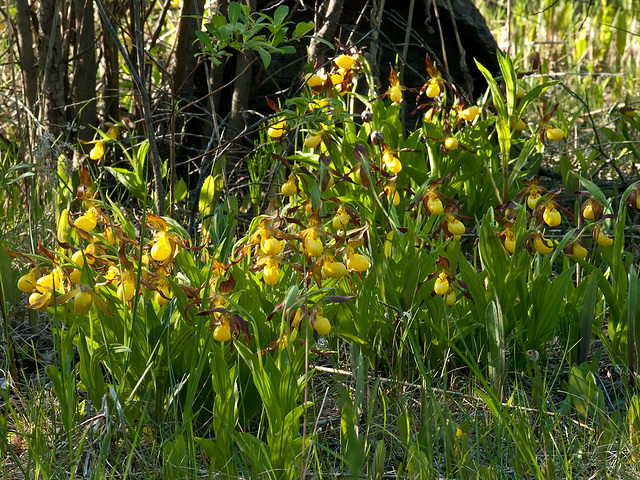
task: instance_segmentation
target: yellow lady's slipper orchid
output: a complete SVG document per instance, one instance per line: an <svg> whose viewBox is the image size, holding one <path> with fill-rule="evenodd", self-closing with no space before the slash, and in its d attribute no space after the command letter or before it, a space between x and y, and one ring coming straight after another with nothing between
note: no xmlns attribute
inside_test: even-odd
<svg viewBox="0 0 640 480"><path fill-rule="evenodd" d="M598 244L601 246L609 246L613 244L613 238L602 231L602 229L598 228L597 229L597 235L596 239Z"/></svg>
<svg viewBox="0 0 640 480"><path fill-rule="evenodd" d="M74 297L74 310L77 315L82 315L86 313L90 310L93 303L93 298L91 292L87 291L79 291Z"/></svg>
<svg viewBox="0 0 640 480"><path fill-rule="evenodd" d="M322 87L325 83L327 79L327 75L323 67L315 73L310 73L305 76L305 82L309 87L314 88Z"/></svg>
<svg viewBox="0 0 640 480"><path fill-rule="evenodd" d="M435 283L434 288L434 292L438 295L442 296L448 293L449 289L449 283L446 272L441 272L438 276Z"/></svg>
<svg viewBox="0 0 640 480"><path fill-rule="evenodd" d="M327 110L332 106L331 102L327 99L321 99L319 100L314 100L309 103L309 109L313 111L317 109L322 109Z"/></svg>
<svg viewBox="0 0 640 480"><path fill-rule="evenodd" d="M507 251L511 254L513 254L515 250L516 241L515 239L515 235L512 229L508 228L505 232L504 241L504 246Z"/></svg>
<svg viewBox="0 0 640 480"><path fill-rule="evenodd" d="M584 218L588 220L592 220L594 219L594 215L593 206L591 199L588 199L582 211L582 214Z"/></svg>
<svg viewBox="0 0 640 480"><path fill-rule="evenodd" d="M531 187L531 189L527 198L527 203L528 207L532 210L535 210L538 201L541 197L540 193L538 191L535 187Z"/></svg>
<svg viewBox="0 0 640 480"><path fill-rule="evenodd" d="M402 99L402 93L401 89L397 86L391 86L389 90L389 95L391 99L394 103L399 103Z"/></svg>
<svg viewBox="0 0 640 480"><path fill-rule="evenodd" d="M445 148L450 151L454 150L458 148L459 144L458 140L454 137L449 137L445 139L444 144Z"/></svg>
<svg viewBox="0 0 640 480"><path fill-rule="evenodd" d="M99 140L97 140L94 145L89 155L91 160L100 161L103 157L105 152L103 142Z"/></svg>
<svg viewBox="0 0 640 480"><path fill-rule="evenodd" d="M383 164L388 171L393 174L398 174L402 169L402 165L399 159L385 147L382 157Z"/></svg>
<svg viewBox="0 0 640 480"><path fill-rule="evenodd" d="M28 273L20 277L17 285L19 290L23 292L28 293L32 292L36 285L37 279L34 271L33 270Z"/></svg>
<svg viewBox="0 0 640 480"><path fill-rule="evenodd" d="M231 337L231 333L229 321L224 316L220 323L214 330L213 336L216 341L223 342L230 340Z"/></svg>
<svg viewBox="0 0 640 480"><path fill-rule="evenodd" d="M43 276L38 279L35 286L39 293L44 293L53 290L59 291L62 284L60 276L53 272Z"/></svg>
<svg viewBox="0 0 640 480"><path fill-rule="evenodd" d="M113 140L117 140L119 137L119 127L115 125L111 125L108 130L106 134L109 138Z"/></svg>
<svg viewBox="0 0 640 480"><path fill-rule="evenodd" d="M304 146L310 148L317 148L320 143L322 139L322 132L321 130L316 133L312 135L307 136L305 140L304 141Z"/></svg>
<svg viewBox="0 0 640 480"><path fill-rule="evenodd" d="M113 265L111 265L108 269L106 274L105 275L105 279L109 281L111 281L119 277L120 273L120 272L117 266Z"/></svg>
<svg viewBox="0 0 640 480"><path fill-rule="evenodd" d="M330 75L330 78L333 85L338 85L342 83L346 74L345 70L339 68L337 71Z"/></svg>
<svg viewBox="0 0 640 480"><path fill-rule="evenodd" d="M351 56L349 55L343 54L338 56L335 60L335 64L341 69L345 70L349 70L354 64L355 63L355 59Z"/></svg>
<svg viewBox="0 0 640 480"><path fill-rule="evenodd" d="M341 278L345 276L347 272L347 268L342 262L337 262L330 256L325 259L322 266L321 271L323 278L332 278L337 279Z"/></svg>
<svg viewBox="0 0 640 480"><path fill-rule="evenodd" d="M551 204L546 204L543 215L543 219L546 224L553 227L560 225L561 221L561 216L557 209Z"/></svg>
<svg viewBox="0 0 640 480"><path fill-rule="evenodd" d="M449 232L453 235L461 235L465 233L466 229L463 223L459 220L451 215L448 215L447 220L448 225L447 225Z"/></svg>
<svg viewBox="0 0 640 480"><path fill-rule="evenodd" d="M468 122L472 122L475 120L479 113L479 107L475 106L471 106L466 109L461 111L460 113L460 117L464 119L464 120Z"/></svg>
<svg viewBox="0 0 640 480"><path fill-rule="evenodd" d="M321 255L323 251L323 247L322 242L315 230L313 230L305 235L304 240L304 247L305 253L311 257L317 257Z"/></svg>
<svg viewBox="0 0 640 480"><path fill-rule="evenodd" d="M353 270L354 269L361 273L367 270L370 266L369 260L364 256L360 254L354 252L352 248L349 248L347 256L346 265L349 270Z"/></svg>
<svg viewBox="0 0 640 480"><path fill-rule="evenodd" d="M70 281L75 284L80 284L81 282L81 271L75 268L70 272L69 277Z"/></svg>
<svg viewBox="0 0 640 480"><path fill-rule="evenodd" d="M583 259L587 257L588 253L588 250L581 245L580 243L576 242L572 245L572 254L579 258Z"/></svg>
<svg viewBox="0 0 640 480"><path fill-rule="evenodd" d="M268 258L263 269L263 278L266 284L271 285L276 285L279 280L279 266L277 261L271 258Z"/></svg>
<svg viewBox="0 0 640 480"><path fill-rule="evenodd" d="M360 165L358 165L355 170L355 176L358 182L362 182L362 169Z"/></svg>
<svg viewBox="0 0 640 480"><path fill-rule="evenodd" d="M394 175L399 173L402 169L402 165L400 161L397 157L390 153L384 153L383 156L383 162L387 170Z"/></svg>
<svg viewBox="0 0 640 480"><path fill-rule="evenodd" d="M428 195L427 202L427 206L430 213L433 214L438 215L443 212L444 208L442 202L436 193L430 190L427 195Z"/></svg>
<svg viewBox="0 0 640 480"><path fill-rule="evenodd" d="M296 179L295 175L291 174L286 182L282 185L281 190L282 195L287 197L295 195L298 192L295 177Z"/></svg>
<svg viewBox="0 0 640 480"><path fill-rule="evenodd" d="M94 243L90 243L85 250L85 254L86 260L89 265L93 265L97 256L104 254L103 250ZM94 239L95 242L95 236Z"/></svg>
<svg viewBox="0 0 640 480"><path fill-rule="evenodd" d="M425 123L432 123L434 118L435 109L436 108L432 107L430 109L425 112L423 118Z"/></svg>
<svg viewBox="0 0 640 480"><path fill-rule="evenodd" d="M332 222L333 227L337 230L345 229L348 224L350 220L350 216L349 215L342 205L340 205L337 210L336 215L333 219Z"/></svg>
<svg viewBox="0 0 640 480"><path fill-rule="evenodd" d="M398 206L400 202L400 196L396 188L395 183L396 182L391 182L386 186L384 188L385 193L386 191L387 199L392 202L394 206Z"/></svg>
<svg viewBox="0 0 640 480"><path fill-rule="evenodd" d="M78 228L88 231L93 230L97 225L97 217L95 208L91 207L86 213L79 217L75 220L74 225Z"/></svg>
<svg viewBox="0 0 640 480"><path fill-rule="evenodd" d="M30 306L36 302L43 294L42 294L38 292L33 292L29 297L28 302ZM50 292L45 292L48 293Z"/></svg>
<svg viewBox="0 0 640 480"><path fill-rule="evenodd" d="M283 245L277 239L273 237L263 238L260 245L263 253L268 256L276 256L280 254L283 249Z"/></svg>
<svg viewBox="0 0 640 480"><path fill-rule="evenodd" d="M134 298L136 291L135 285L135 281L124 281L118 286L117 293L118 298L122 301L130 302Z"/></svg>
<svg viewBox="0 0 640 480"><path fill-rule="evenodd" d="M448 307L452 307L455 304L456 300L456 295L454 290L450 288L444 297L445 301L445 305Z"/></svg>
<svg viewBox="0 0 640 480"><path fill-rule="evenodd" d="M173 250L171 242L167 236L166 232L160 232L154 240L154 243L151 250L151 256L155 261L160 262L164 262L172 254Z"/></svg>
<svg viewBox="0 0 640 480"><path fill-rule="evenodd" d="M402 91L406 88L400 85L400 81L394 69L392 67L389 77L390 88L386 92L394 103L399 103L402 99Z"/></svg>
<svg viewBox="0 0 640 480"><path fill-rule="evenodd" d="M534 247L536 251L542 254L547 254L553 252L553 245L551 241L543 237L541 233L537 232L534 238Z"/></svg>
<svg viewBox="0 0 640 480"><path fill-rule="evenodd" d="M291 321L291 327L296 327L300 320L302 312L301 309L297 309L293 318Z"/></svg>
<svg viewBox="0 0 640 480"><path fill-rule="evenodd" d="M546 129L546 135L549 140L556 141L563 140L565 137L565 133L562 129L556 128L550 128Z"/></svg>
<svg viewBox="0 0 640 480"><path fill-rule="evenodd" d="M267 132L268 136L272 137L273 138L279 138L283 135L286 128L287 124L286 120L282 120L274 124L269 127Z"/></svg>
<svg viewBox="0 0 640 480"><path fill-rule="evenodd" d="M33 292L29 297L29 307L38 310L44 310L53 303L53 293L50 289L42 293L38 292Z"/></svg>
<svg viewBox="0 0 640 480"><path fill-rule="evenodd" d="M428 98L434 98L438 96L441 92L441 88L440 84L438 80L434 78L433 78L429 80L426 90L426 94Z"/></svg>
<svg viewBox="0 0 640 480"><path fill-rule="evenodd" d="M315 322L314 326L311 323L311 318L309 321L309 325L317 331L318 335L326 335L330 332L331 328L331 324L327 318L323 316L323 312L322 308L318 308L316 313Z"/></svg>
<svg viewBox="0 0 640 480"><path fill-rule="evenodd" d="M82 251L83 250L78 250L73 253L71 260L75 263L81 268L84 264L84 255Z"/></svg>

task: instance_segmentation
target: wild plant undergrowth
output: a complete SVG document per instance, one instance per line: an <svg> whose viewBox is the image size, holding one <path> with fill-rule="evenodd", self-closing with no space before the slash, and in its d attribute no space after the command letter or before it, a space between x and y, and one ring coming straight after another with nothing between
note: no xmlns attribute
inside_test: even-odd
<svg viewBox="0 0 640 480"><path fill-rule="evenodd" d="M635 170L639 121L624 77L616 77L614 88L596 82L598 64L634 71L630 18L620 19L628 4L621 2L618 13L596 9L589 18L615 18L617 27L599 35L617 35L615 63L610 42L591 55L589 82L570 83L544 61L557 56L571 62L565 46L525 65L526 50L499 56L501 71L497 77L478 65L490 87L476 102L465 97L427 56L425 84L405 86L392 66L385 92L377 91L364 53L355 46L341 47L325 67L309 70L299 97L270 99L273 113L262 129L253 158L249 156L250 194L242 205L231 195L224 166L201 180L198 229L190 229L186 211L182 216L151 209L159 203L148 192L148 143L129 142L135 135L124 123L98 134L80 168L70 170L65 156L58 158L55 201L33 190L33 196L55 203L56 222L32 249L7 241L1 254L7 379L3 385L3 472L6 478L287 478L341 476L380 478L635 478L640 409L636 393L638 293L637 246L634 230L640 196ZM267 68L272 54L288 54L282 44L303 39L310 25L286 23L286 6L269 17L233 3L227 16L216 15L202 34L203 54L215 63L224 52L215 42L255 51ZM24 339L11 321L26 307L32 324L51 325L53 348ZM20 195L23 164L6 168L7 201ZM550 39L556 21L545 13L535 17ZM108 151L123 156L125 166L104 166L102 160ZM607 107L607 119L595 124L594 109ZM118 179L124 190L113 192L107 174ZM552 8L573 15L570 2ZM245 226L237 222L248 211L255 213ZM255 42L238 42L239 35L251 35ZM516 26L514 46L524 27Z"/></svg>

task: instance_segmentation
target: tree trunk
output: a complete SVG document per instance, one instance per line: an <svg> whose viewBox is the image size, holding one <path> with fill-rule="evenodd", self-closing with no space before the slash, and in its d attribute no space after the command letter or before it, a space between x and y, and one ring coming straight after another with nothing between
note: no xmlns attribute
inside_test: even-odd
<svg viewBox="0 0 640 480"><path fill-rule="evenodd" d="M178 91L178 95L187 98L191 98L193 94L194 79L192 73L197 65L197 58L195 55L200 49L200 43L196 42L197 38L195 32L201 28L201 23L199 19L194 17L202 16L204 9L204 0L184 0L178 27L178 35L175 52L175 62L172 69L173 83L175 87Z"/></svg>
<svg viewBox="0 0 640 480"><path fill-rule="evenodd" d="M251 63L256 56L252 51L248 50L245 52L236 52L236 58L235 81L233 85L233 90L231 110L231 116L232 136L244 130L245 126L245 121L243 115L244 110L248 108L251 89L252 78L251 71ZM252 12L256 10L256 0L250 0L249 5Z"/></svg>
<svg viewBox="0 0 640 480"><path fill-rule="evenodd" d="M78 136L81 140L88 141L95 135L92 126L97 126L96 107L95 99L96 95L96 51L93 0L74 0L75 14L75 31L76 35L74 68L72 86L72 96L76 112L75 119L79 129Z"/></svg>
<svg viewBox="0 0 640 480"><path fill-rule="evenodd" d="M344 0L326 0L320 10L316 23L316 29L315 36L323 39L332 42L344 3ZM309 47L309 61L316 62L320 65L324 63L326 56L326 46L317 40L311 39Z"/></svg>
<svg viewBox="0 0 640 480"><path fill-rule="evenodd" d="M32 113L37 114L34 110L36 105L38 82L38 72L37 61L34 48L34 35L29 4L27 0L16 0L16 26L19 55L19 61L21 69L24 88L25 103Z"/></svg>
<svg viewBox="0 0 640 480"><path fill-rule="evenodd" d="M66 73L66 60L63 55L62 35L60 21L60 14L61 0L41 0L39 11L40 37L39 54L39 62L44 71L44 77L41 89L44 95L44 118L49 131L54 137L58 137L62 133L66 123L65 79Z"/></svg>
<svg viewBox="0 0 640 480"><path fill-rule="evenodd" d="M211 91L218 92L213 95L213 101L215 112L218 112L220 107L220 102L221 92L217 90L223 85L224 69L224 63L219 66L215 66L211 65L210 77L209 79ZM213 8L221 14L226 15L228 7L229 0L216 0Z"/></svg>
<svg viewBox="0 0 640 480"><path fill-rule="evenodd" d="M102 80L103 88L102 94L103 102L103 107L102 115L104 120L110 120L116 122L120 120L119 101L119 59L117 46L115 41L108 32L103 18L100 15L101 23L103 54L102 66L103 76ZM115 2L106 2L104 7L112 17L115 9Z"/></svg>

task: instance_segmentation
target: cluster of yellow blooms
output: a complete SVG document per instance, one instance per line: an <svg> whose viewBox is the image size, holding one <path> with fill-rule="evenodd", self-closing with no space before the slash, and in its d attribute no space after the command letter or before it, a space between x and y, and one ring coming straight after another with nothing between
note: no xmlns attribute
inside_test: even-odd
<svg viewBox="0 0 640 480"><path fill-rule="evenodd" d="M143 294L147 291L153 292L153 299L160 306L167 304L172 296L169 282L167 278L173 267L175 257L181 248L182 242L178 237L168 231L168 226L162 218L149 215L147 221L150 227L158 230L153 239L145 248L151 251L143 254L141 274L137 276L135 259L125 253L125 245L137 245L136 240L127 237L119 226L110 226L108 220L90 200L84 199L89 208L73 221L66 211L61 215L60 221L68 224L85 243L84 248L62 243L63 252L50 252L40 244L39 251L50 261L51 267L36 267L19 279L18 287L21 291L30 293L29 307L40 310L55 305L61 305L73 299L74 312L79 316L89 312L94 304L105 314L113 315L108 306L101 296L114 294L120 302L132 302L136 294ZM90 274L83 278L83 269Z"/></svg>
<svg viewBox="0 0 640 480"><path fill-rule="evenodd" d="M339 280L351 273L361 274L369 270L370 264L368 258L354 250L363 244L366 227L357 227L355 214L343 205L338 205L332 220L325 225L319 213L320 208L314 210L310 200L306 200L298 211L304 212L302 220L291 217L281 217L277 214L262 218L256 230L235 254L237 260L251 255L251 271L261 274L265 284L275 287L281 282L281 266L288 266L305 282L312 279L320 286L324 280ZM322 320L318 323L318 318L322 318L322 310L317 310L315 320L312 326L318 334L323 335L330 331L330 322ZM330 224L337 233L332 233L326 227ZM348 229L350 222L355 226L353 230ZM280 227L285 223L289 226L284 230ZM327 246L323 242L323 237L327 239Z"/></svg>
<svg viewBox="0 0 640 480"><path fill-rule="evenodd" d="M538 176L530 180L525 180L525 187L513 198L516 202L526 197L525 205L533 212L529 218L531 222L535 222L535 229L530 232L524 242L524 247L542 254L552 253L554 249L553 241L545 237L542 228L547 227L556 227L562 224L562 212L572 221L574 215L556 200L560 192L550 192L538 184ZM588 197L583 203L580 210L583 231L590 230L593 244L605 247L613 245L613 238L606 233L603 221L615 215L604 215L604 207L587 192L580 192ZM504 208L503 229L499 234L502 245L509 254L515 253L516 245L516 236L513 229L518 206L515 202L509 202ZM581 239L581 231L577 230L572 241L565 246L563 251L567 254L583 259L587 257L590 252Z"/></svg>
<svg viewBox="0 0 640 480"><path fill-rule="evenodd" d="M562 212L571 219L571 213L559 203L557 193L552 193L537 185L537 179L533 179L516 198L515 202L526 196L526 204L533 212L530 218L537 220L537 227L529 234L523 246L541 253L553 252L553 242L544 236L542 226L557 227L562 223ZM459 214L461 207L456 200L447 199L438 190L446 178L440 178L429 185L426 192L407 207L421 205L428 215L442 216L434 234L442 233L446 239L459 240L464 233L468 231L463 222L466 218ZM327 106L333 91L343 95L360 66L357 56L353 51L335 58L330 71L322 69L307 75L305 81L315 94L323 92L326 98L313 98L311 104L321 108ZM394 150L384 142L384 136L380 131L372 130L370 134L370 141L373 148L379 147L379 165L368 163L369 171L379 172L378 183L389 202L396 206L400 204L398 177L403 168L399 155L403 150ZM449 110L455 114L451 117L444 115L443 136L432 140L440 143L442 153L446 155L460 148L466 149L457 137L456 130L475 123L481 116L486 119L486 112L476 105L466 106L459 95L455 95L454 105ZM355 265L354 258L360 259L349 246L345 254L345 265L334 261L332 255L322 254L322 242L316 226L312 226L303 233L303 250L309 257L321 259L323 277L338 278L343 275L345 266ZM440 111L447 105L446 97L448 89L447 84L431 59L427 56L427 70L429 78L419 91L418 101L423 94L428 98L428 103L417 108L428 108L423 116L425 124L432 123ZM614 240L604 231L602 207L590 196L581 209L582 220L586 221L592 233L594 244L609 246ZM517 240L513 229L517 204L513 203L502 207L506 214L503 220L503 228L499 235L503 247L510 254L515 252ZM556 107L552 108L543 120L538 132L542 141L564 141L565 131L549 123ZM437 276L435 293L444 297L446 303L452 305L455 301L455 294L450 288L451 274L443 268ZM388 97L394 105L403 102L403 91L410 90L403 86L398 76L392 68L389 78L389 88L380 98ZM316 148L325 140L331 141L325 124L316 132L311 131L304 140L304 147L312 149ZM282 196L289 197L302 194L296 174L292 173L281 187ZM577 237L565 247L565 252L584 259L589 251ZM345 227L349 218L341 204L332 223L336 230ZM363 179L362 162L351 169L355 179L367 188L371 179ZM280 120L269 129L269 135L277 139L287 124ZM514 129L519 132L528 126L519 117ZM518 84L517 98L522 99L525 95L524 89ZM372 121L362 114L363 121L367 123ZM333 179L329 173L329 183L333 184Z"/></svg>
<svg viewBox="0 0 640 480"><path fill-rule="evenodd" d="M110 223L90 198L82 198L87 208L72 222L70 215L64 218L84 242L84 248L64 244L65 253L52 253L41 247L41 251L51 262L48 268L34 268L19 280L18 289L30 293L29 303L31 308L42 309L73 300L75 314L84 315L96 304L106 315L111 315L108 305L101 297L105 292L123 303L130 303L138 296L153 292L153 299L160 309L171 300L173 287L169 278L174 272L176 256L187 244L172 232L161 217L147 216L147 225L155 232L152 238L141 250L137 239L127 237L119 227ZM368 228L349 205L337 199L320 200L321 204L313 207L309 190L299 179L312 172L294 165L280 191L283 197L291 200L287 213L303 212L297 218L274 215L262 218L256 230L249 235L236 253L234 263L249 255L250 271L267 286L278 288L284 271L291 270L305 282L313 279L320 287L323 280L339 280L351 274L360 276L370 268L369 258L355 251L364 244ZM332 60L330 69L321 68L305 76L305 83L312 93L307 112L313 115L326 114L322 121L311 122L302 142L304 149L320 149L320 165L332 141L330 124L337 116L342 96L353 89L355 77L362 67L361 53L352 48ZM336 182L346 180L362 184L366 189L374 180L389 203L398 206L401 200L397 180L403 169L400 154L408 149L394 149L385 143L383 133L367 126L367 132L378 162L368 162L369 152L342 178L325 163L324 178L317 178L324 192ZM556 227L562 223L562 211L570 218L572 214L557 202L557 194L548 192L533 178L513 200L524 198L538 225L523 244L541 253L551 253L554 247L541 230L542 226ZM471 221L460 214L462 207L457 201L446 197L439 191L449 175L431 182L423 193L406 208L416 207L440 218L434 234L455 241L468 231L462 220ZM219 263L206 299L211 302L211 315L214 338L219 341L231 340L238 321L224 307L234 282L220 280L225 274L225 266ZM460 97L449 110L454 116L444 122L443 135L434 139L444 155L465 147L456 136L456 132L486 116L477 105L466 106ZM448 86L433 62L427 57L428 80L419 91L418 100L423 93L429 100L423 117L425 124L433 123L446 104ZM449 270L448 262L440 258L436 271L424 281L435 279L433 294L441 296L446 306L453 306L457 300L454 285L466 295L465 287ZM603 230L603 206L590 196L581 208L581 216L591 230L594 242L604 247L614 241ZM517 203L503 206L502 230L499 235L503 247L510 255L515 252L517 241L514 226ZM292 312L291 326L295 327L304 316L309 316L309 324L317 334L326 335L332 328L321 307L315 306L312 313ZM388 97L395 104L401 104L405 88L393 69L389 78L390 87L380 98ZM267 130L268 136L279 141L289 130L293 121L280 117ZM564 130L544 124L540 130L540 136L552 141L564 140ZM585 259L589 251L577 237L565 249L566 253ZM95 140L89 158L100 161L105 153L103 141ZM124 250L131 246L145 252L140 259ZM365 124L372 123L373 116L370 110L361 116ZM320 213L327 204L335 206L335 212L328 215ZM110 129L106 136L116 140L119 132ZM520 119L514 129L523 130L527 125ZM517 97L525 96L520 86ZM374 172L375 178L369 178L367 172ZM640 209L640 193L636 201Z"/></svg>
<svg viewBox="0 0 640 480"><path fill-rule="evenodd" d="M135 252L140 251L138 240L127 236L119 226L113 224L90 199L84 198L87 209L74 219L67 212L60 217L83 243L84 247L76 247L62 243L63 252L49 252L41 245L40 250L50 261L50 267L36 267L19 279L18 289L30 293L29 306L35 309L44 309L73 301L73 311L78 315L86 315L95 304L104 315L112 315L113 306L119 302L128 304L150 292L158 308L162 308L173 298L172 289L177 287L169 281L169 276L177 273L176 258L179 252L187 247L181 238L171 232L164 218L149 215L145 218L147 227L156 233L142 248L142 259L137 258ZM252 255L251 270L260 276L266 285L277 286L280 280L281 265L288 265L302 277L313 279L319 284L325 279L340 279L352 272L360 275L370 267L369 259L354 250L363 244L365 228L359 226L354 213L345 205L338 205L334 216L326 223L337 232L332 234L325 228L318 209L314 211L309 200L305 207L307 228L299 229L295 223L290 223L295 229L285 232L271 224L275 219L280 224L283 219L274 217L263 220L257 230L247 238L245 247L235 260L239 261L247 254ZM238 317L225 310L226 294L230 294L235 282L232 277L222 282L226 267L214 260L215 268L206 299L211 305L211 323L214 339L223 342L229 340L238 328ZM316 334L325 335L331 330L331 324L319 307L314 309L309 321ZM196 303L203 303L205 296L200 296L201 287L190 288L179 286ZM300 258L302 265L290 263L295 258ZM323 243L323 237L329 239L327 247Z"/></svg>

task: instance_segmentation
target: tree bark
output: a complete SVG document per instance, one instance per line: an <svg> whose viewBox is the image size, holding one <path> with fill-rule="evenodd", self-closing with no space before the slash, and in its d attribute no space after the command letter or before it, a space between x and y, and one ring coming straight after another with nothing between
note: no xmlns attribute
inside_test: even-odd
<svg viewBox="0 0 640 480"><path fill-rule="evenodd" d="M317 19L315 36L323 39L332 42L344 3L344 0L328 0L324 2ZM324 63L326 56L326 46L321 42L312 38L309 47L309 53L308 57L311 62L316 62L321 65Z"/></svg>
<svg viewBox="0 0 640 480"><path fill-rule="evenodd" d="M73 68L72 95L76 111L75 119L79 129L78 137L82 140L89 141L94 137L92 126L97 126L96 105L96 54L93 0L74 0L75 14L75 31L76 35L75 54L75 60Z"/></svg>
<svg viewBox="0 0 640 480"><path fill-rule="evenodd" d="M220 108L220 103L221 91L218 91L223 84L224 72L224 63L219 66L215 66L211 65L209 82L211 91L216 92L213 96L213 103L215 112L218 112ZM228 7L229 0L216 0L213 8L221 14L226 15Z"/></svg>
<svg viewBox="0 0 640 480"><path fill-rule="evenodd" d="M100 15L101 23L103 56L102 65L103 76L102 81L103 86L102 97L103 101L102 110L102 115L104 120L110 120L116 122L120 120L119 101L119 65L118 48L114 38L107 31L107 27L103 18ZM115 2L108 2L105 6L109 15L113 15L115 7Z"/></svg>
<svg viewBox="0 0 640 480"><path fill-rule="evenodd" d="M243 113L248 107L252 81L251 70L251 63L255 56L252 52L248 51L243 53L239 52L236 55L235 81L233 85L233 89L231 109L231 122L232 130L231 135L236 135L244 130L245 124Z"/></svg>
<svg viewBox="0 0 640 480"><path fill-rule="evenodd" d="M35 109L37 97L38 79L38 73L37 60L34 47L34 29L31 20L31 13L29 4L27 0L16 0L16 26L19 56L19 61L21 69L24 89L25 103L30 110L36 115Z"/></svg>
<svg viewBox="0 0 640 480"><path fill-rule="evenodd" d="M44 77L41 88L44 98L44 118L50 133L57 138L63 131L66 124L65 78L66 72L66 60L63 56L62 34L60 20L60 14L61 0L43 0L40 2L39 15L40 32L39 61L40 65L44 70Z"/></svg>
<svg viewBox="0 0 640 480"><path fill-rule="evenodd" d="M204 0L184 0L178 27L178 32L172 73L174 86L179 92L179 96L191 98L193 94L194 79L192 73L196 67L197 59L195 55L200 49L200 43L196 42L197 38L195 32L201 28L201 23L199 19L194 17L202 16L204 9Z"/></svg>
<svg viewBox="0 0 640 480"><path fill-rule="evenodd" d="M251 64L255 56L253 51L248 50L244 52L237 52L236 55L235 81L233 87L231 111L231 118L232 134L234 135L244 130L245 126L245 121L243 115L244 110L248 108L251 89L252 77L251 73L252 69ZM256 10L256 0L250 0L249 5L252 12Z"/></svg>

